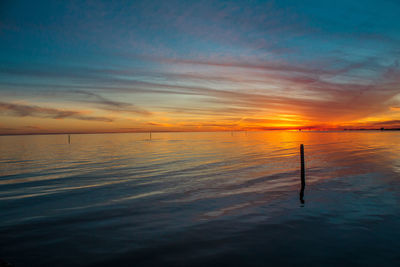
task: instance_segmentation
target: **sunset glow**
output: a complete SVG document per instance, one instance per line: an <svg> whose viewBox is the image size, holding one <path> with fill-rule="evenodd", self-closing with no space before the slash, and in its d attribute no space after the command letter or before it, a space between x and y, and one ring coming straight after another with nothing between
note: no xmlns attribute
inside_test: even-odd
<svg viewBox="0 0 400 267"><path fill-rule="evenodd" d="M132 1L123 5L119 2L99 1L83 3L59 2L6 1L0 5L0 134L45 133L141 132L154 131L221 131L295 129L322 130L400 128L400 58L399 5L396 1L340 1L336 4L319 1L253 1L249 2L233 1L228 3L213 1Z"/></svg>

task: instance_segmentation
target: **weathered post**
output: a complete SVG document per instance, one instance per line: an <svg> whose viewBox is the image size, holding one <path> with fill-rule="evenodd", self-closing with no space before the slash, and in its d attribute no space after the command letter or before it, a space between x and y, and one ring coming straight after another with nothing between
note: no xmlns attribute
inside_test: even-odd
<svg viewBox="0 0 400 267"><path fill-rule="evenodd" d="M68 134L68 144L70 144L70 134Z"/></svg>
<svg viewBox="0 0 400 267"><path fill-rule="evenodd" d="M153 133L149 132L149 139L152 140L152 134Z"/></svg>
<svg viewBox="0 0 400 267"><path fill-rule="evenodd" d="M304 198L303 200L304 195L305 183L305 171L304 154L304 146L302 143L300 146L300 151L301 169L301 182L300 199L301 203L304 203Z"/></svg>

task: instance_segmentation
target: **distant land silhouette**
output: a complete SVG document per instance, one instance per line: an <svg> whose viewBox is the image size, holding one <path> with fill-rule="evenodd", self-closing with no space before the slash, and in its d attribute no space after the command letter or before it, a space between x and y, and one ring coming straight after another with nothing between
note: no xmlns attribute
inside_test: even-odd
<svg viewBox="0 0 400 267"><path fill-rule="evenodd" d="M252 130L246 130L246 129L234 131L235 132L243 132L254 131L258 132L267 131L288 131L292 130L305 131L319 132L340 131L400 131L400 128L355 128L333 129L329 129L301 128L295 129L291 128L287 129L281 128L277 129L271 128L272 129ZM80 134L107 134L130 133L149 133L149 131L101 131L97 132L34 132L28 133L30 132L24 133L0 133L0 136L29 135L57 135ZM177 131L159 130L157 131L153 131L153 133L162 133L183 132L232 132L231 130L213 131Z"/></svg>
<svg viewBox="0 0 400 267"><path fill-rule="evenodd" d="M297 130L295 131L324 132L349 131L400 131L400 128L385 128L339 128L338 129L332 128L325 129L311 128L276 128L254 129L244 129L233 131L234 132L248 132L254 131L258 132L269 131L290 131ZM129 133L149 133L149 131L142 130L144 131L109 131L87 132L80 131L68 132L32 132L0 133L0 136L15 135L52 135L85 134L106 134ZM170 130L172 131L164 130L159 130L151 132L155 133L159 133L192 132L232 132L231 130L211 131L178 131Z"/></svg>

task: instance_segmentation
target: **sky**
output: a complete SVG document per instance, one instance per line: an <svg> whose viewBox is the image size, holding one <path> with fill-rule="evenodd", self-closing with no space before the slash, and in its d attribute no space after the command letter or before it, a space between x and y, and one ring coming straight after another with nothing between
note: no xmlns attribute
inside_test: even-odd
<svg viewBox="0 0 400 267"><path fill-rule="evenodd" d="M1 0L0 5L0 134L43 133L145 132L152 131L211 131L297 129L315 129L400 128L400 2L396 0L362 1L314 1L308 0L248 1L37 1Z"/></svg>

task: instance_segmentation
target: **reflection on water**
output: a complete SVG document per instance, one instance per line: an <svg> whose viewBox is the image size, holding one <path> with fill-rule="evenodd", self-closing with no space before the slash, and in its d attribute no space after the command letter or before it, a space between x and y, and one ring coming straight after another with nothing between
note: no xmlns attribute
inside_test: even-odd
<svg viewBox="0 0 400 267"><path fill-rule="evenodd" d="M300 197L300 201L303 205L305 203L304 199L305 181L305 170L304 153L304 146L302 143L300 146L300 153L301 173L301 182Z"/></svg>
<svg viewBox="0 0 400 267"><path fill-rule="evenodd" d="M275 132L175 133L153 133L149 141L149 133L127 134L72 135L70 141L67 135L39 136L0 136L0 257L19 266L168 266L251 265L255 266L304 264L325 265L379 265L383 263L394 266L399 264L400 228L400 133L396 132ZM307 181L307 205L299 205L300 168L299 159L299 145L304 143Z"/></svg>

